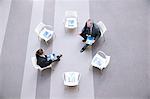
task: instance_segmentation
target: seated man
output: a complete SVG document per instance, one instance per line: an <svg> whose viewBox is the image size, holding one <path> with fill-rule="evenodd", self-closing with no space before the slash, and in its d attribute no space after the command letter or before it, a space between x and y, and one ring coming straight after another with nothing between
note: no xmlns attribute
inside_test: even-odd
<svg viewBox="0 0 150 99"><path fill-rule="evenodd" d="M45 55L43 49L40 49L36 51L36 53L37 65L38 65L42 68L49 66L50 64L56 61L60 61L60 57L62 57L62 55L60 55L56 56L55 54Z"/></svg>
<svg viewBox="0 0 150 99"><path fill-rule="evenodd" d="M90 45L94 44L96 40L97 41L101 35L101 33L99 27L94 23L93 23L91 19L88 19L83 29L81 34L80 34L84 39L81 41L85 42L88 40L86 39L90 37L91 38L92 36L93 40L93 43L91 44L86 43L86 45L79 51L82 52Z"/></svg>

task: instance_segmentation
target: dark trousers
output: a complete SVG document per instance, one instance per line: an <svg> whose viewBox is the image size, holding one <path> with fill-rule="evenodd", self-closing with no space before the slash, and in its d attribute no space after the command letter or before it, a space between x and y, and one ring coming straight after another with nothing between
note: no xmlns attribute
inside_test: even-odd
<svg viewBox="0 0 150 99"><path fill-rule="evenodd" d="M84 51L89 45L90 44L85 44L83 48L80 50Z"/></svg>
<svg viewBox="0 0 150 99"><path fill-rule="evenodd" d="M80 34L84 39L85 41L87 38L86 33L82 33Z"/></svg>

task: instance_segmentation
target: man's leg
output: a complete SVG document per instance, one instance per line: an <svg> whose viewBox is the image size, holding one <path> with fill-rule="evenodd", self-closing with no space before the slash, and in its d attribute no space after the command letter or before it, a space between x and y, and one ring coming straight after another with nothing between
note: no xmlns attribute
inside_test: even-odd
<svg viewBox="0 0 150 99"><path fill-rule="evenodd" d="M89 46L89 45L90 44L85 44L85 46L79 51L82 52Z"/></svg>

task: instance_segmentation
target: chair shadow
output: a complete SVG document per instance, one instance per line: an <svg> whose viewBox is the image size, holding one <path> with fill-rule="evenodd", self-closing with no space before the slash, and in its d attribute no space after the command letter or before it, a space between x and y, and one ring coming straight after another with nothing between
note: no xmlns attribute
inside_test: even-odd
<svg viewBox="0 0 150 99"><path fill-rule="evenodd" d="M68 92L68 93L72 93L80 91L79 90L79 85L75 86L64 86L64 90Z"/></svg>
<svg viewBox="0 0 150 99"><path fill-rule="evenodd" d="M47 69L46 69L42 71L39 70L38 73L38 78L39 76L42 80L42 77L45 81L45 79L49 79L49 78L51 74L51 69L49 68Z"/></svg>
<svg viewBox="0 0 150 99"><path fill-rule="evenodd" d="M65 29L67 28L64 29L66 34L69 35L75 35L73 34L77 32L77 28L75 29Z"/></svg>
<svg viewBox="0 0 150 99"><path fill-rule="evenodd" d="M53 43L54 38L53 38L49 40L47 44L43 39L40 41L41 48L42 47L46 48L52 45Z"/></svg>
<svg viewBox="0 0 150 99"><path fill-rule="evenodd" d="M55 62L53 62L52 65L51 69L50 67L51 71L51 72L55 71L55 70L57 67L59 63L59 61ZM61 59L60 60L61 62Z"/></svg>
<svg viewBox="0 0 150 99"><path fill-rule="evenodd" d="M93 74L100 75L102 75L102 70L99 69L95 67L91 67L93 68Z"/></svg>
<svg viewBox="0 0 150 99"><path fill-rule="evenodd" d="M105 43L104 38L99 38L98 41L95 42L92 46L92 56L94 56L101 48L102 50L102 47L104 44Z"/></svg>
<svg viewBox="0 0 150 99"><path fill-rule="evenodd" d="M48 53L52 52L53 40L53 38L49 40L47 44L44 40L41 40L40 44L40 48L44 49L46 52L47 53Z"/></svg>
<svg viewBox="0 0 150 99"><path fill-rule="evenodd" d="M92 67L93 69L93 75L102 75L100 76L105 75L106 71L107 73L107 68L105 68L101 70L100 69L96 67Z"/></svg>

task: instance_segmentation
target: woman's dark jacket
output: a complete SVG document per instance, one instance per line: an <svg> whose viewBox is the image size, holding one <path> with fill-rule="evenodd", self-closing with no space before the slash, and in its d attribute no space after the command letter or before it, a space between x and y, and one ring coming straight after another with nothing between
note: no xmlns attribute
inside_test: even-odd
<svg viewBox="0 0 150 99"><path fill-rule="evenodd" d="M41 55L36 55L37 61L37 65L38 65L42 68L47 66L51 64L53 61L51 60L47 61L47 56L45 54L45 57L39 56Z"/></svg>

